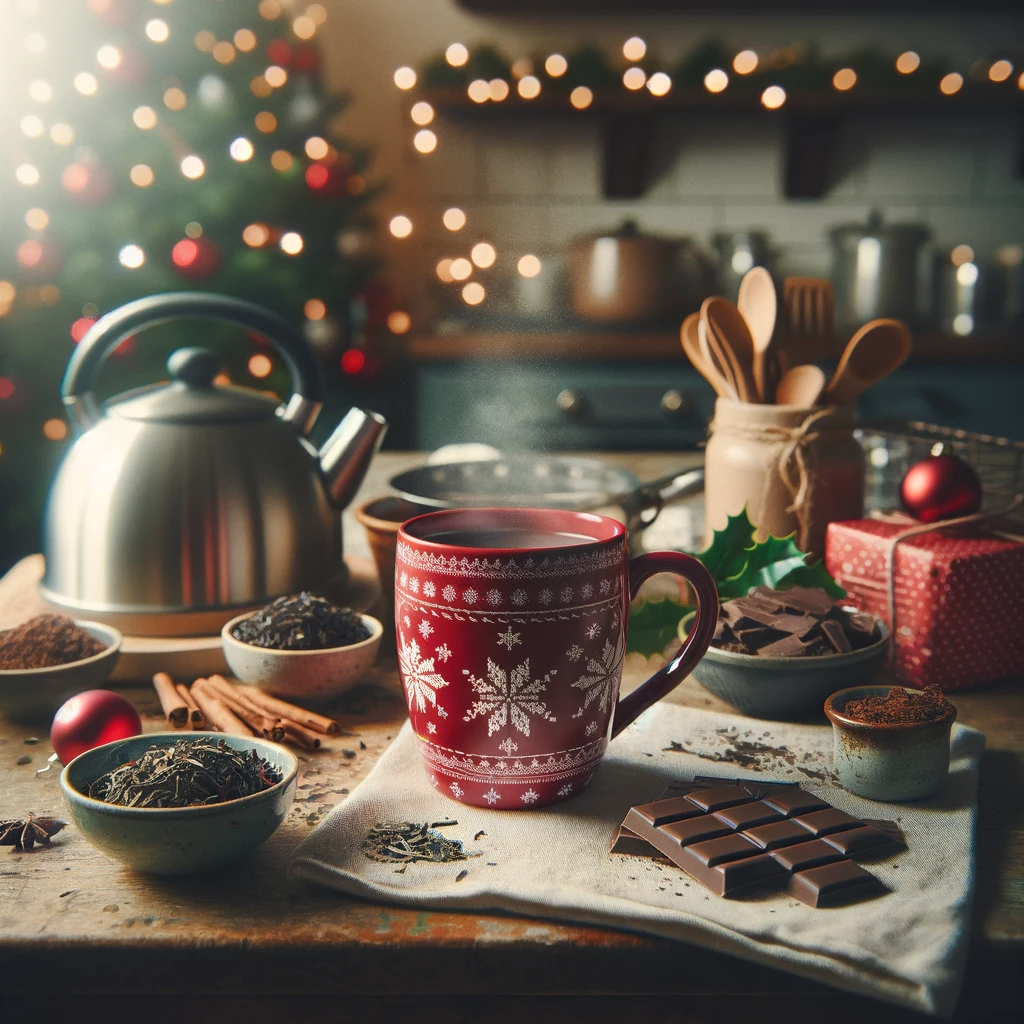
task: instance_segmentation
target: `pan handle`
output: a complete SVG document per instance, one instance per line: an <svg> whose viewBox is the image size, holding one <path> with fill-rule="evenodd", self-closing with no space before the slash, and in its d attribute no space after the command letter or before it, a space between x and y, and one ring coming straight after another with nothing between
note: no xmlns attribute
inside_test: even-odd
<svg viewBox="0 0 1024 1024"><path fill-rule="evenodd" d="M674 473L647 483L638 488L635 494L638 518L641 528L650 525L657 517L664 505L685 498L703 491L705 474L703 467Z"/></svg>

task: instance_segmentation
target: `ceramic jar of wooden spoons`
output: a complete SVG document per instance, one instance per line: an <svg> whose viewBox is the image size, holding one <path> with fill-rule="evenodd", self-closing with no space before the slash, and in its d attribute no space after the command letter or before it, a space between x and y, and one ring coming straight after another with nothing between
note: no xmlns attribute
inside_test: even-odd
<svg viewBox="0 0 1024 1024"><path fill-rule="evenodd" d="M795 533L798 546L818 557L823 556L826 526L830 521L859 518L863 510L864 484L864 455L854 435L854 411L852 406L806 406L755 404L718 397L707 443L705 462L705 501L708 538L715 529L724 529L729 516L739 514L745 506L761 541L770 535L783 538Z"/></svg>

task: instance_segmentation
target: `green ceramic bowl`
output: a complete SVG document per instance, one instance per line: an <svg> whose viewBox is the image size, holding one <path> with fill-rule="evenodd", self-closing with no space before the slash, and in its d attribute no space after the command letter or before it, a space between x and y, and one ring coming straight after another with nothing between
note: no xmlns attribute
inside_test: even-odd
<svg viewBox="0 0 1024 1024"><path fill-rule="evenodd" d="M692 674L704 688L748 716L773 720L789 720L823 716L823 704L830 695L847 687L870 683L885 662L889 632L885 623L878 620L879 639L869 646L844 654L789 658L770 658L724 651L711 646ZM692 613L680 622L680 637L685 636L693 617Z"/></svg>
<svg viewBox="0 0 1024 1024"><path fill-rule="evenodd" d="M88 841L103 852L137 871L164 875L196 873L225 865L245 856L267 839L283 821L294 800L298 761L288 749L262 739L237 737L219 733L173 733L143 734L92 748L70 762L62 771L61 786L71 821ZM238 750L255 750L282 771L283 781L261 793L222 803L195 807L160 809L132 808L109 804L84 795L90 783L102 774L134 758L153 745L203 736L224 741Z"/></svg>

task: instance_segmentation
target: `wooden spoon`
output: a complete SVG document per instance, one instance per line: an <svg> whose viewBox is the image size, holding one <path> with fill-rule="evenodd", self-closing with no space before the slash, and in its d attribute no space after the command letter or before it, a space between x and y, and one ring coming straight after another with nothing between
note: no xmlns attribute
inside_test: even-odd
<svg viewBox="0 0 1024 1024"><path fill-rule="evenodd" d="M854 402L860 393L891 373L905 361L911 350L911 336L907 326L898 320L878 319L863 325L847 343L834 374L826 389L827 400L833 404L848 404Z"/></svg>
<svg viewBox="0 0 1024 1024"><path fill-rule="evenodd" d="M793 367L782 376L777 388L775 399L777 405L788 405L809 408L818 404L825 387L825 374L818 366L806 364Z"/></svg>
<svg viewBox="0 0 1024 1024"><path fill-rule="evenodd" d="M731 383L719 371L713 362L708 361L701 349L699 329L700 316L697 312L685 317L680 329L681 344L685 354L693 366L708 382L719 396L736 400L737 394Z"/></svg>
<svg viewBox="0 0 1024 1024"><path fill-rule="evenodd" d="M753 378L761 402L770 400L767 355L775 328L777 313L777 298L774 283L769 272L763 267L755 266L744 275L739 287L737 307L748 327L753 344Z"/></svg>
<svg viewBox="0 0 1024 1024"><path fill-rule="evenodd" d="M720 351L719 361L727 361L732 371L732 375L740 400L753 404L759 401L753 377L753 342L747 325L735 305L722 297L713 296L705 299L701 309L701 317L707 325L709 346Z"/></svg>

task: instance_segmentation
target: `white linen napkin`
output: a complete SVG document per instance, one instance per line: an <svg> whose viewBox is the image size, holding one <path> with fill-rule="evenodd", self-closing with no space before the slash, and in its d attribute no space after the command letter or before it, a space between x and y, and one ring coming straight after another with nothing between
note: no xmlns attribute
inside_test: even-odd
<svg viewBox="0 0 1024 1024"><path fill-rule="evenodd" d="M975 729L954 725L950 779L937 798L914 804L885 804L856 797L835 785L831 772L832 728L760 721L660 703L648 711L612 743L591 786L578 797L547 810L495 811L461 805L432 787L421 767L408 721L368 777L298 848L291 869L297 877L371 900L448 909L500 910L570 922L610 926L690 942L937 1015L951 1015L962 983L972 891L972 852L978 768L985 737ZM797 782L855 817L895 819L907 836L908 851L888 860L867 865L893 891L872 901L837 909L813 909L780 893L739 900L720 899L674 866L643 858L608 854L609 840L630 806L658 798L670 781L687 781L698 775ZM378 822L428 823L453 819L459 824L435 829L476 856L458 862L393 864L370 860L361 850L361 842Z"/></svg>

